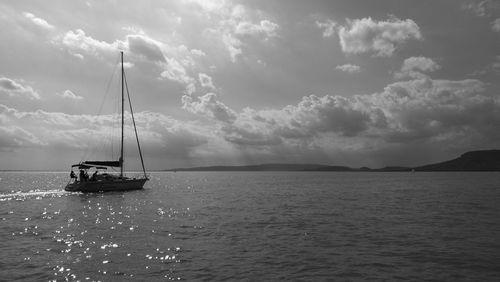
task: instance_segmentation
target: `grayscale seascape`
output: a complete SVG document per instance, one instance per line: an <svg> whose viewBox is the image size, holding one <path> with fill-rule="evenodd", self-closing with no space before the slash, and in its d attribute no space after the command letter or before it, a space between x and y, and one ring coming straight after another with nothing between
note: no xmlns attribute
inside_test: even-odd
<svg viewBox="0 0 500 282"><path fill-rule="evenodd" d="M0 282L173 281L329 281L500 282L500 0L185 0L159 1L105 0L59 1L0 1Z"/></svg>
<svg viewBox="0 0 500 282"><path fill-rule="evenodd" d="M174 280L197 281L373 281L409 280L414 281L498 281L500 274L498 263L500 259L500 206L500 172L424 172L420 173L360 172L177 172L152 173L146 189L130 192L95 193L87 194L64 192L63 187L68 180L67 173L20 172L1 172L0 177L0 281L159 281Z"/></svg>

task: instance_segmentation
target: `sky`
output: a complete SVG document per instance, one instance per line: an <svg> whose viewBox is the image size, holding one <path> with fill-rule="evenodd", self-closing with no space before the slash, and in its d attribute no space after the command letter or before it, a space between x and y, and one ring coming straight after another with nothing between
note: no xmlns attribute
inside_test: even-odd
<svg viewBox="0 0 500 282"><path fill-rule="evenodd" d="M450 159L471 150L500 148L500 1L447 0L437 1L382 0L378 1L276 0L233 1L225 0L130 1L0 1L0 170L64 170L85 159L100 160L117 159L119 133L117 111L119 107L119 53L123 50L125 72L146 167L151 170L208 165L242 165L268 163L313 163L377 168L390 165L415 166ZM125 149L125 168L136 169L137 152L132 126L127 118Z"/></svg>

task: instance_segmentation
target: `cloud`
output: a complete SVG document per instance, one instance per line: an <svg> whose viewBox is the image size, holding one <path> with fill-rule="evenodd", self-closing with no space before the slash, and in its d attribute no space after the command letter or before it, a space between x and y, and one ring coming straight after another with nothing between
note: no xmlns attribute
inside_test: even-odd
<svg viewBox="0 0 500 282"><path fill-rule="evenodd" d="M192 54L197 56L202 57L206 56L206 53L201 50L197 49L195 49L191 50L191 52Z"/></svg>
<svg viewBox="0 0 500 282"><path fill-rule="evenodd" d="M336 69L340 70L344 72L351 73L357 73L361 71L361 70L360 66L349 64L343 64L345 65L340 65L336 66Z"/></svg>
<svg viewBox="0 0 500 282"><path fill-rule="evenodd" d="M193 113L207 117L212 118L220 122L229 123L233 122L236 118L236 113L224 104L217 100L217 95L214 93L209 93L200 97L194 98L185 94L182 98L183 108Z"/></svg>
<svg viewBox="0 0 500 282"><path fill-rule="evenodd" d="M492 23L492 30L496 32L500 32L500 18L495 19Z"/></svg>
<svg viewBox="0 0 500 282"><path fill-rule="evenodd" d="M254 11L246 8L240 4L234 4L228 1L189 1L196 3L206 15L209 20L206 24L208 27L204 30L204 34L211 39L219 39L219 41L229 54L231 61L236 62L237 58L243 54L243 49L247 46L247 42L253 39L258 39L264 42L274 37L277 37L277 33L280 27L277 23L266 17L262 11ZM219 7L216 9L213 7Z"/></svg>
<svg viewBox="0 0 500 282"><path fill-rule="evenodd" d="M56 44L60 44L65 47L73 54L82 56L81 52L93 55L99 57L103 55L109 56L110 54L114 54L123 47L123 42L119 42L109 43L104 41L100 41L86 35L84 31L80 29L76 29L75 31L70 30L63 35L55 38L54 43Z"/></svg>
<svg viewBox="0 0 500 282"><path fill-rule="evenodd" d="M356 54L361 53L374 52L376 56L391 56L398 46L411 39L422 39L419 27L412 19L402 20L394 18L385 21L374 22L370 17L361 19L348 20L347 26L341 26L338 31L342 52Z"/></svg>
<svg viewBox="0 0 500 282"><path fill-rule="evenodd" d="M328 132L335 133L344 136L354 136L365 130L371 122L370 114L356 101L340 96L332 96L328 95L321 97L311 95L303 97L296 106L290 105L281 110L281 122L280 126L276 128L276 132L280 132L283 137L293 138L300 137L313 136Z"/></svg>
<svg viewBox="0 0 500 282"><path fill-rule="evenodd" d="M276 22L265 16L263 12L245 8L244 6L224 1L186 1L190 5L190 10L186 16L192 16L195 22L204 27L203 34L211 41L210 48L221 47L229 56L232 62L236 61L238 57L242 55L249 43L264 42L277 36L280 27ZM104 57L111 52L118 50L126 50L148 61L157 63L164 67L166 72L162 77L172 77L172 68L179 68L172 65L174 59L185 68L191 67L195 60L205 56L205 52L198 49L190 50L185 47L182 42L171 42L179 39L177 35L153 38L140 29L132 27L127 27L122 29L129 33L126 37L112 42L96 40L91 36L86 34L84 30L80 29L71 30L59 36L53 41L56 45L65 47L71 54L80 57L88 55ZM175 81L186 81L176 76ZM192 84L188 84L187 88L192 88ZM168 38L168 43L163 39ZM215 47L213 43L218 43Z"/></svg>
<svg viewBox="0 0 500 282"><path fill-rule="evenodd" d="M144 35L136 34L126 36L126 41L128 44L128 48L132 53L140 55L154 62L164 62L166 61L162 51L161 43L151 38Z"/></svg>
<svg viewBox="0 0 500 282"><path fill-rule="evenodd" d="M10 97L19 97L26 98L30 100L40 100L40 96L32 87L21 84L23 82L17 82L9 78L4 77L0 77L0 92Z"/></svg>
<svg viewBox="0 0 500 282"><path fill-rule="evenodd" d="M427 76L423 72L433 72L440 69L440 65L431 59L426 57L421 56L419 57L412 57L405 59L402 66L400 71L395 73L395 77L400 79L401 78L407 78L405 77L414 78L423 78Z"/></svg>
<svg viewBox="0 0 500 282"><path fill-rule="evenodd" d="M20 127L16 126L6 126L0 125L0 151L10 150L20 148L24 148L38 146L43 145L41 141L29 132Z"/></svg>
<svg viewBox="0 0 500 282"><path fill-rule="evenodd" d="M236 60L237 56L242 54L242 48L241 50L242 45L243 45L241 41L232 34L228 32L223 34L222 35L222 40L225 46L229 52L230 56L232 62L236 62Z"/></svg>
<svg viewBox="0 0 500 282"><path fill-rule="evenodd" d="M224 9L227 2L223 0L186 0L186 2L189 2L194 3L198 5L206 12L219 12Z"/></svg>
<svg viewBox="0 0 500 282"><path fill-rule="evenodd" d="M492 65L492 68L495 70L500 70L500 56L496 56L495 60Z"/></svg>
<svg viewBox="0 0 500 282"><path fill-rule="evenodd" d="M456 80L434 80L427 77L395 82L388 85L380 92L367 95L356 95L349 98L337 95L306 95L296 103L279 108L234 110L219 100L216 94L211 93L198 97L184 95L182 99L184 109L198 116L197 121L179 121L159 113L149 112L136 112L136 121L141 141L147 154L158 159L158 163L167 156L181 160L201 160L209 156L229 159L239 155L252 156L260 161L321 160L327 161L339 156L374 156L383 161L382 153L397 147L399 153L408 153L411 160L414 148L434 148L440 146L466 148L472 144L485 146L498 143L500 136L495 129L500 126L500 99L485 92L486 84L476 79ZM43 147L69 151L81 150L89 144L96 149L103 144L103 140L109 140L109 134L117 123L116 115L72 115L58 112L36 111L26 113L0 104L0 150L15 150L26 147ZM132 129L127 125L126 138L133 141ZM132 151L132 143L127 143L128 148Z"/></svg>
<svg viewBox="0 0 500 282"><path fill-rule="evenodd" d="M288 105L280 109L258 110L247 108L240 112L235 111L217 99L214 93L196 98L184 96L183 101L185 109L204 118L208 119L207 124L216 134L240 150L263 156L272 156L279 159L282 152L288 152L302 160L320 152L332 156L340 152L347 155L352 149L352 155L373 154L396 148L401 152L406 151L410 156L415 148L433 148L441 146L467 148L472 144L492 145L500 140L500 135L493 129L500 126L500 99L485 93L485 83L475 79L457 80L434 80L427 77L392 83L386 86L382 92L365 95L356 95L350 98L336 95L327 95L321 96L311 95L303 97L297 104ZM433 64L416 64L423 69L436 69ZM407 65L411 66L412 59Z"/></svg>
<svg viewBox="0 0 500 282"><path fill-rule="evenodd" d="M267 38L276 36L276 30L280 27L277 24L268 20L263 20L259 23L255 23L244 21L238 23L235 28L235 34L240 35L257 35L262 34Z"/></svg>
<svg viewBox="0 0 500 282"><path fill-rule="evenodd" d="M39 110L30 112L22 111L0 104L0 150L12 150L29 147L40 147L56 149L61 152L68 151L83 150L87 147L89 151L99 152L113 140L119 140L117 126L119 122L117 115L74 115L57 112L50 112ZM157 155L187 158L193 154L197 154L198 147L208 142L212 137L209 130L189 122L182 122L171 118L159 113L147 112L139 112L134 114L140 140L146 154L153 156ZM125 130L127 152L136 152L134 140L133 130L128 123Z"/></svg>
<svg viewBox="0 0 500 282"><path fill-rule="evenodd" d="M500 4L496 1L488 0L485 0L481 1L468 1L470 2L462 4L462 9L470 11L474 14L479 17L485 17L490 15L493 10L495 10L500 9Z"/></svg>
<svg viewBox="0 0 500 282"><path fill-rule="evenodd" d="M37 17L33 14L32 13L24 12L23 15L27 18L33 23L39 27L43 29L48 30L54 29L54 26L50 24L45 20L41 18Z"/></svg>
<svg viewBox="0 0 500 282"><path fill-rule="evenodd" d="M241 113L237 113L218 100L215 94L211 93L201 97L196 101L185 95L183 99L184 108L191 112L214 120L223 123L221 127L228 141L240 144L279 144L281 139L294 139L311 138L327 132L335 133L344 136L354 136L367 129L370 123L378 122L377 112L372 120L371 114L358 102L339 96L329 96L319 97L314 95L306 96L296 105L290 105L280 110L273 110L257 111L247 108ZM245 142L245 138L251 139Z"/></svg>
<svg viewBox="0 0 500 282"><path fill-rule="evenodd" d="M387 130L381 136L385 141L406 144L416 142L422 142L433 143L439 141L445 141L451 144L469 139L467 133L471 136L482 136L483 141L491 136L490 127L499 123L500 119L495 116L499 109L500 104L498 99L487 95L483 95L484 85L481 81L470 79L458 81L421 79L397 82L387 86L382 93L372 96L371 101L374 107L380 107L389 119Z"/></svg>
<svg viewBox="0 0 500 282"><path fill-rule="evenodd" d="M215 86L213 85L212 78L208 75L204 73L199 73L199 81L202 87L207 88L214 90L215 90Z"/></svg>
<svg viewBox="0 0 500 282"><path fill-rule="evenodd" d="M335 35L336 33L336 31L337 23L330 19L329 19L324 22L316 21L316 26L322 29L323 29L323 37L331 37Z"/></svg>
<svg viewBox="0 0 500 282"><path fill-rule="evenodd" d="M173 47L165 43L150 37L143 33L139 34L129 34L122 40L116 40L112 43L97 40L88 35L81 29L73 31L69 31L53 40L54 44L64 47L72 54L80 59L84 59L82 53L91 55L100 58L104 58L108 61L113 61L109 58L115 57L119 50L125 51L129 60L139 61L149 63L158 70L159 78L165 78L183 84L186 88L186 93L192 94L196 89L194 78L190 76L189 69L196 66L193 55L200 56L205 54L198 50L191 51L183 45ZM131 62L126 62L124 67L130 67L135 64Z"/></svg>
<svg viewBox="0 0 500 282"><path fill-rule="evenodd" d="M123 65L124 69L130 69L134 67L134 63L128 62L124 62Z"/></svg>
<svg viewBox="0 0 500 282"><path fill-rule="evenodd" d="M71 30L62 35L56 37L53 41L54 44L62 46L66 48L73 54L82 57L81 53L92 55L96 57L106 58L110 56L112 57L116 56L117 52L121 50L129 53L129 56L136 56L152 62L160 64L166 62L164 54L165 44L143 34L129 34L122 40L116 40L110 43L105 41L99 41L90 36L86 35L85 31L79 29Z"/></svg>
<svg viewBox="0 0 500 282"><path fill-rule="evenodd" d="M166 63L162 65L164 70L160 73L161 77L176 81L182 84L186 85L186 90L188 94L192 94L196 89L194 85L194 79L188 75L187 71L181 63L175 59L171 58L167 58Z"/></svg>
<svg viewBox="0 0 500 282"><path fill-rule="evenodd" d="M84 98L81 96L79 96L75 94L71 91L69 90L65 90L63 93L59 94L58 95L63 98L74 100L81 100Z"/></svg>

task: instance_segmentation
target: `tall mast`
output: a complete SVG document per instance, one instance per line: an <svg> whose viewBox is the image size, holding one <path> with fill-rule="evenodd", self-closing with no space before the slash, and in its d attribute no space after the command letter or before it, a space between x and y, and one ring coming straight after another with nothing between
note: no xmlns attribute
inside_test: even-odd
<svg viewBox="0 0 500 282"><path fill-rule="evenodd" d="M120 51L121 55L121 96L122 100L121 109L121 152L119 161L120 163L120 177L124 176L123 175L123 167L124 159L123 161L124 143L124 77L123 56L123 51Z"/></svg>

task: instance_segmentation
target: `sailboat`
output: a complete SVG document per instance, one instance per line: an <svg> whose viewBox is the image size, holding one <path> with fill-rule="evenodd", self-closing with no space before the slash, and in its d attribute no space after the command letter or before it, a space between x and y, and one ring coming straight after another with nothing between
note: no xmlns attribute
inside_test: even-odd
<svg viewBox="0 0 500 282"><path fill-rule="evenodd" d="M82 161L71 166L70 181L65 188L66 191L90 192L96 192L119 191L143 189L145 182L149 180L145 168L143 158L136 127L130 97L127 85L127 95L133 124L143 173L143 176L138 178L130 178L125 176L123 171L124 167L124 114L125 102L124 87L126 83L123 60L123 51L121 51L121 132L120 157L118 161ZM108 168L114 168L119 166L120 170L119 175L106 172ZM87 176L89 171L94 171L91 177ZM75 174L74 170L78 170L80 175Z"/></svg>

